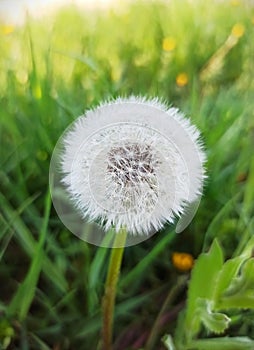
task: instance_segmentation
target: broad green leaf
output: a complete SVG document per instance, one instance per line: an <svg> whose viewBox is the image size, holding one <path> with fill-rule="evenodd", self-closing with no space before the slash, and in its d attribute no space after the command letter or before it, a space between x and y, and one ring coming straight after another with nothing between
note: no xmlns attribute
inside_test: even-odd
<svg viewBox="0 0 254 350"><path fill-rule="evenodd" d="M209 300L213 300L215 286L216 286L218 275L223 265L223 254L220 245L215 239L208 253L202 253L198 258L196 262L192 271L191 278L189 286L187 304L186 315L185 328L187 332L189 337L191 337L199 331L200 325L200 319L196 313L197 307L197 299L202 298Z"/></svg>
<svg viewBox="0 0 254 350"><path fill-rule="evenodd" d="M204 339L193 341L186 347L186 350L240 350L253 350L254 348L254 341L247 337L220 337L216 338Z"/></svg>
<svg viewBox="0 0 254 350"><path fill-rule="evenodd" d="M253 290L251 291L249 290L242 293L239 293L230 297L226 297L221 300L221 305L223 308L224 309L254 309L254 294Z"/></svg>
<svg viewBox="0 0 254 350"><path fill-rule="evenodd" d="M199 314L199 316L202 322L205 326L209 332L218 333L216 334L222 333L227 329L231 320L228 316L222 313L215 312L214 313L212 309L213 305L213 302L206 299L198 299L197 302L197 314Z"/></svg>
<svg viewBox="0 0 254 350"><path fill-rule="evenodd" d="M234 308L254 308L254 258L250 258L245 262L239 275L232 280L229 286L225 292L224 292L219 300L219 304L223 309Z"/></svg>
<svg viewBox="0 0 254 350"><path fill-rule="evenodd" d="M239 275L232 280L231 283L226 291L225 290L224 296L230 296L235 295L235 294L244 292L244 291L249 289L254 291L254 259L250 257L245 263Z"/></svg>
<svg viewBox="0 0 254 350"><path fill-rule="evenodd" d="M221 271L219 272L216 287L215 285L214 298L214 303L215 309L219 309L224 307L221 305L220 298L223 292L228 288L230 284L237 274L238 273L243 261L243 258L244 257L240 256L235 258L227 260L224 264Z"/></svg>
<svg viewBox="0 0 254 350"><path fill-rule="evenodd" d="M238 285L238 289L242 289L242 285L239 284L243 276L247 277L252 278L252 272L247 272L253 268L248 264L254 264L246 261L251 256L254 245L254 237L252 237L247 244L241 255L229 260L225 262L221 271L218 276L217 285L216 285L214 297L215 309L220 309L225 307L222 304L222 296L228 288L231 292L234 285L237 289L237 283ZM242 277L238 276L240 270L244 262L246 262L242 271Z"/></svg>

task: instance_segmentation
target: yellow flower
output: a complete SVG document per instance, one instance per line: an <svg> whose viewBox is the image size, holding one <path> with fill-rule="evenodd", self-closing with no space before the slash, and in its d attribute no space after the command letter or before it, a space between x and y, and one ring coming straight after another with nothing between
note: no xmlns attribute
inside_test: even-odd
<svg viewBox="0 0 254 350"><path fill-rule="evenodd" d="M245 28L243 24L239 23L238 23L234 25L232 29L231 33L234 37L238 38L242 37L245 31Z"/></svg>
<svg viewBox="0 0 254 350"><path fill-rule="evenodd" d="M179 87L183 87L183 86L187 85L188 81L188 77L186 73L182 72L183 73L179 73L176 78L176 83Z"/></svg>
<svg viewBox="0 0 254 350"><path fill-rule="evenodd" d="M10 33L14 32L14 28L15 30L14 26L10 25L3 25L1 28L1 30L2 34L7 35L12 34Z"/></svg>
<svg viewBox="0 0 254 350"><path fill-rule="evenodd" d="M174 252L172 255L172 262L175 267L179 270L183 272L185 272L191 270L194 264L194 259L192 255L187 253Z"/></svg>
<svg viewBox="0 0 254 350"><path fill-rule="evenodd" d="M163 39L162 47L164 51L173 51L175 49L176 45L176 40L172 37L167 37Z"/></svg>

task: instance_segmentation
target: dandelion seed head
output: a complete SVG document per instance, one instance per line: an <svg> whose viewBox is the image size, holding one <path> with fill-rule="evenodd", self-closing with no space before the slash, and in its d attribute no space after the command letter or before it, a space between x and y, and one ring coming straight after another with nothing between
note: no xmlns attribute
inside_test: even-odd
<svg viewBox="0 0 254 350"><path fill-rule="evenodd" d="M198 130L176 109L168 106L157 99L149 100L138 97L120 98L101 105L94 109L88 111L74 122L62 138L63 148L61 155L61 169L62 177L61 181L74 205L84 220L94 221L108 231L113 226L117 233L124 227L130 235L134 237L139 235L148 236L153 232L160 230L166 223L173 223L176 217L180 217L187 205L201 196L203 180L205 176L203 167L205 156L199 136Z"/></svg>

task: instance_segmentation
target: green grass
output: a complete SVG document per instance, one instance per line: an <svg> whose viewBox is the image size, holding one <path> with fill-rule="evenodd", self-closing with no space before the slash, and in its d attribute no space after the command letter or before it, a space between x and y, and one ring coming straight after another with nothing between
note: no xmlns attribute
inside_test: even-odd
<svg viewBox="0 0 254 350"><path fill-rule="evenodd" d="M115 335L116 349L135 349L142 348L166 297L179 278L180 273L171 263L172 251L190 252L195 258L209 248L213 239L217 238L223 247L225 258L240 254L253 233L254 167L254 114L254 78L253 56L254 52L254 8L246 1L174 1L166 2L135 2L118 10L83 12L69 8L40 21L29 18L24 26L14 28L9 34L5 23L0 24L0 165L0 349L97 349L101 325L100 305L109 253L107 249L95 247L79 240L63 226L50 204L48 190L48 171L51 154L58 139L70 122L89 108L108 98L133 94L153 97L158 96L182 110L201 130L208 154L207 170L208 177L199 209L191 225L181 234L174 236L174 227L167 227L150 239L136 246L126 248L119 285L116 310ZM187 297L181 292L161 326L155 349L164 349L159 339L164 333L174 333L177 315ZM230 335L254 337L253 311L245 310L226 332ZM165 38L172 38L176 45L172 51L165 51L162 46ZM177 86L177 76L185 72L188 80L185 86ZM235 40L233 45L228 44L228 37ZM200 336L207 333L202 329Z"/></svg>

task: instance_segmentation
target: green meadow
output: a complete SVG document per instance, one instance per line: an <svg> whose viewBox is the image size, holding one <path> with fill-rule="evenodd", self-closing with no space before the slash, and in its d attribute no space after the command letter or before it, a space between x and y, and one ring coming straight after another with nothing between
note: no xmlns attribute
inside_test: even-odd
<svg viewBox="0 0 254 350"><path fill-rule="evenodd" d="M207 177L200 206L191 224L181 234L175 234L175 225L169 225L145 242L125 249L117 291L114 325L114 350L249 350L254 349L254 218L254 39L254 6L251 1L237 0L227 1L174 0L170 1L136 1L102 10L83 10L67 7L52 15L36 19L28 17L23 26L16 26L3 20L0 23L0 300L0 349L21 350L101 350L101 304L109 259L110 249L94 246L76 238L60 221L51 202L48 177L51 155L57 141L69 124L88 109L97 106L100 102L119 96L135 95L160 98L167 103L180 109L200 129L207 154ZM184 262L181 253L188 253Z"/></svg>

